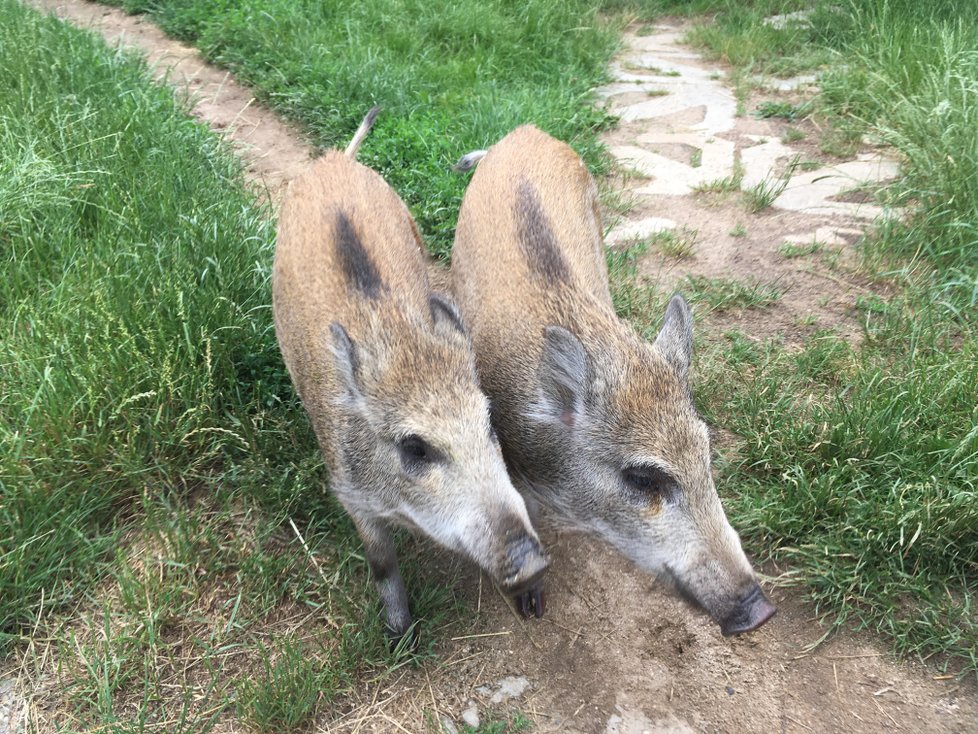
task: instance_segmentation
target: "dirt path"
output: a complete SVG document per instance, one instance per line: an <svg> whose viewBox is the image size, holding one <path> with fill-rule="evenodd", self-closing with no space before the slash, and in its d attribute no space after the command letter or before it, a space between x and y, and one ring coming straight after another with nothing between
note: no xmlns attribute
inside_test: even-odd
<svg viewBox="0 0 978 734"><path fill-rule="evenodd" d="M274 113L257 102L252 91L238 82L228 73L205 62L198 51L170 38L142 16L130 16L118 9L82 0L24 0L26 5L53 14L79 27L91 29L101 34L110 45L121 45L141 52L158 80L167 82L189 97L193 114L229 139L246 163L249 177L260 189L266 190L274 201L278 200L286 184L309 163L312 148L303 138L298 128L283 121Z"/></svg>
<svg viewBox="0 0 978 734"><path fill-rule="evenodd" d="M780 615L756 634L724 640L710 622L665 593L602 545L581 536L543 533L553 558L547 617L525 624L475 571L437 567L456 563L419 542L416 549L475 611L475 619L457 620L445 629L423 631L438 638L439 661L364 686L342 714L319 722L317 732L430 731L518 711L533 719L535 731L631 733L644 732L972 732L978 730L978 696L973 686L942 677L929 667L895 662L874 638L842 634L809 651L825 632L795 592L773 588ZM628 36L629 47L616 67L617 83L600 91L625 120L608 138L614 154L648 176L628 179L637 204L610 235L611 241L648 234L658 227L696 229L694 258L678 262L652 252L642 266L668 285L686 274L777 280L787 291L776 309L756 317L739 315L737 325L764 333L798 330L799 321L836 324L850 318L853 296L869 287L816 258L786 259L776 249L788 237L832 247L850 243L878 211L837 195L858 180L892 175L875 151L835 171L801 171L769 210L753 216L728 198L690 194L691 186L732 174L739 159L746 187L764 178L804 145L786 146L776 123L733 117L737 104L722 81L722 73L676 43L677 29L659 28L649 37ZM297 132L254 103L253 95L223 72L206 65L195 51L169 39L144 20L80 0L28 0L33 5L144 51L157 74L191 93L196 116L229 135L249 163L249 174L275 196L308 159L309 149ZM0 732L5 702L13 693L0 686ZM241 731L235 723L222 721L217 731ZM747 231L739 237L729 234L738 223Z"/></svg>

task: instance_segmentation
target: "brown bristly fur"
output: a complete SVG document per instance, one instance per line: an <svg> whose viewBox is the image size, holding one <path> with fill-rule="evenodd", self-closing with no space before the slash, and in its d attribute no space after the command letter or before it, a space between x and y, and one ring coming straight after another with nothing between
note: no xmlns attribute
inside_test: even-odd
<svg viewBox="0 0 978 734"><path fill-rule="evenodd" d="M655 345L647 343L615 315L610 293L595 184L580 157L567 145L530 126L522 126L487 151L472 178L461 207L453 252L454 291L472 334L480 378L493 406L493 417L514 481L525 495L550 508L561 521L601 536L649 571L669 577L686 594L708 610L728 634L762 623L773 609L759 594L756 579L720 504L711 476L708 434L693 405L689 380L692 314L681 296L672 298Z"/></svg>
<svg viewBox="0 0 978 734"><path fill-rule="evenodd" d="M357 525L386 613L388 626L395 639L405 634L412 623L391 535L392 525L405 525L422 531L446 547L464 553L514 594L535 583L547 564L523 502L509 480L489 423L488 404L479 388L471 346L457 310L449 300L430 291L419 232L403 202L378 174L353 159L377 112L371 110L345 153L328 152L291 184L280 214L273 278L273 311L282 355L325 454L331 488Z"/></svg>

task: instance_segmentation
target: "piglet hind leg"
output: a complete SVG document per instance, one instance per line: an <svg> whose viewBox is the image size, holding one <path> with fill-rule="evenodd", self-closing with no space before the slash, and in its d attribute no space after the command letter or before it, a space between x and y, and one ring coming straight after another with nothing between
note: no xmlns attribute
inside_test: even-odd
<svg viewBox="0 0 978 734"><path fill-rule="evenodd" d="M385 523L357 518L355 523L364 545L366 557L384 610L386 633L392 649L408 647L413 648L415 641L415 633L410 612L408 597L400 571L391 530Z"/></svg>

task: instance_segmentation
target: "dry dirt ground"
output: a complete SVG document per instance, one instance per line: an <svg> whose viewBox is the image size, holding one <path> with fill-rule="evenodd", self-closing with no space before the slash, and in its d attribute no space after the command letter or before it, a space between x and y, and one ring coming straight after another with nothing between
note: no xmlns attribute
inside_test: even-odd
<svg viewBox="0 0 978 734"><path fill-rule="evenodd" d="M437 637L438 660L361 686L339 712L316 723L321 732L452 731L467 721L500 719L517 710L533 721L533 731L633 733L646 732L978 732L978 693L972 683L957 681L926 665L895 661L876 638L841 632L816 645L825 634L810 603L777 583L784 569L768 568L770 593L780 613L757 633L724 640L714 626L600 544L583 536L543 531L552 556L547 613L543 620L524 622L487 582L423 543L411 544L475 611L475 617L422 633ZM786 124L734 115L737 107L718 64L708 64L678 42L682 28L656 27L651 35L630 35L614 71L617 81L598 93L624 120L607 138L613 152L632 173L621 178L635 205L609 234L609 243L648 235L658 228L681 228L694 242L692 256L678 261L653 250L642 262L643 271L669 288L687 274L776 282L785 292L779 303L758 315L734 312L710 320L709 329L737 326L754 335L780 334L790 341L819 326L836 326L856 332L852 301L874 288L845 269L846 249L879 212L843 193L861 180L884 178L895 170L876 150L859 151L858 166L844 167L820 154L810 142L781 143ZM169 39L147 21L80 0L28 0L32 4L144 52L158 75L191 95L195 115L229 135L249 165L249 173L276 201L283 186L308 160L310 147L225 72L207 66L195 51ZM816 160L821 173L798 171L773 208L751 215L734 195L692 194L692 186L732 174L739 159L746 187L782 170L795 151ZM778 253L779 244L792 237L801 242L821 241L824 249L810 257L787 259ZM0 732L4 730L3 709L17 698L9 682L0 685ZM235 721L221 720L218 732L244 731ZM786 98L799 99L805 91L795 89ZM745 233L731 235L738 223Z"/></svg>

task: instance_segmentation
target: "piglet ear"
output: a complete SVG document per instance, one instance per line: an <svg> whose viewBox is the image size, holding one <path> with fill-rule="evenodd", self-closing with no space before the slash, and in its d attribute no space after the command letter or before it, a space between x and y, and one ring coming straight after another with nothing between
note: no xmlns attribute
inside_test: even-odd
<svg viewBox="0 0 978 734"><path fill-rule="evenodd" d="M660 353L674 368L682 380L688 380L689 371L692 355L692 314L689 306L681 294L676 294L671 299L666 310L662 327L654 343L655 347Z"/></svg>
<svg viewBox="0 0 978 734"><path fill-rule="evenodd" d="M359 351L346 330L341 324L335 322L330 325L330 346L342 394L343 401L351 406L359 404L363 399L361 377L361 367Z"/></svg>
<svg viewBox="0 0 978 734"><path fill-rule="evenodd" d="M558 421L568 427L573 427L582 415L588 384L588 357L580 340L568 330L558 326L547 326L544 335L544 345L539 372L541 399L536 412L546 419Z"/></svg>
<svg viewBox="0 0 978 734"><path fill-rule="evenodd" d="M460 336L466 339L468 338L460 313L454 303L445 296L433 293L429 297L429 306L434 327L436 333L448 338L456 338Z"/></svg>

